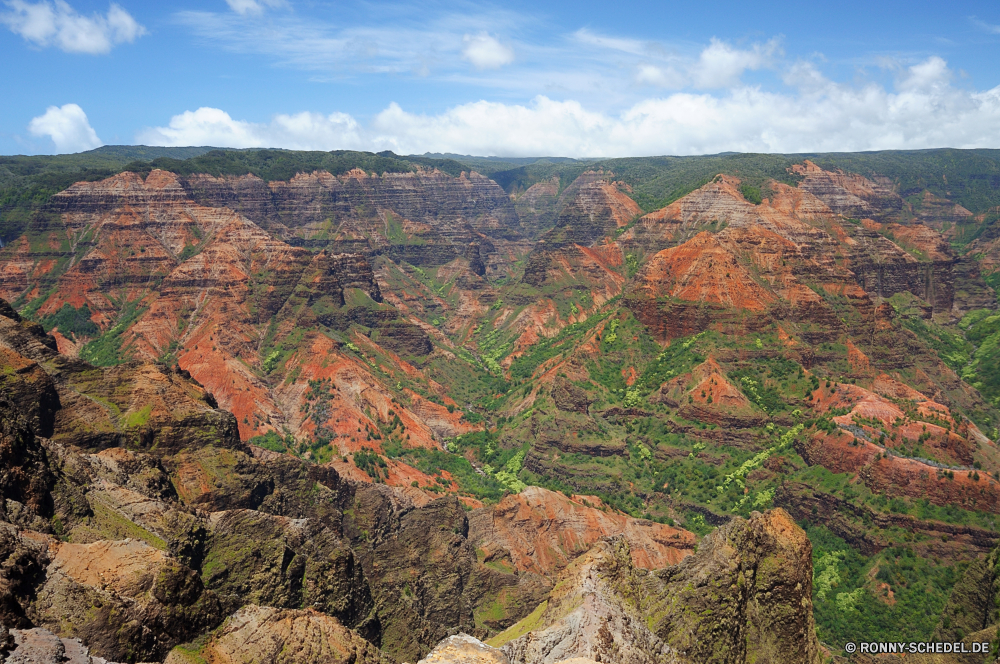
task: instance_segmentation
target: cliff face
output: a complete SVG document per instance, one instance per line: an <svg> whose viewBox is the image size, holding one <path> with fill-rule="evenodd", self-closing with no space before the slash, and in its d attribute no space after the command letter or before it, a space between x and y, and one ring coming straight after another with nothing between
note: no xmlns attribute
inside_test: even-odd
<svg viewBox="0 0 1000 664"><path fill-rule="evenodd" d="M675 564L692 552L695 541L691 533L646 520L627 518L620 514L602 512L589 506L591 500L599 504L599 499L579 496L572 500L561 494L536 487L530 487L516 495L509 495L491 509L478 511L470 519L470 538L483 560L522 571L529 571L544 577L553 577L574 558L588 550L601 538L621 533L629 544L634 566L645 569L655 569Z"/></svg>
<svg viewBox="0 0 1000 664"><path fill-rule="evenodd" d="M696 553L679 564L646 575L634 567L629 547L623 538L604 539L565 569L553 591L532 615L489 642L500 647L510 662L555 662L576 657L599 661L628 662L820 662L820 656L811 616L811 547L804 534L781 509L763 515L755 513L748 521L737 519L704 540Z"/></svg>
<svg viewBox="0 0 1000 664"><path fill-rule="evenodd" d="M897 216L903 207L903 200L893 189L893 184L888 178L880 177L873 180L860 175L835 171L826 171L806 159L803 164L791 167L793 172L804 177L798 187L816 196L822 201L836 214L857 219L872 218L880 221Z"/></svg>
<svg viewBox="0 0 1000 664"><path fill-rule="evenodd" d="M524 276L524 282L537 286L565 278L561 273L567 270L572 277L579 271L593 271L589 264L592 259L583 249L591 246L598 240L625 226L641 213L639 207L608 177L598 173L586 173L571 184L561 197L560 211L554 227L543 235L529 257Z"/></svg>
<svg viewBox="0 0 1000 664"><path fill-rule="evenodd" d="M679 565L656 573L658 595L649 608L652 631L672 647L686 654L693 661L748 662L820 662L820 655L812 617L812 545L784 510L777 509L764 514L753 513L748 521L733 520L707 537L696 554ZM711 621L699 619L701 615L712 615Z"/></svg>
<svg viewBox="0 0 1000 664"><path fill-rule="evenodd" d="M851 272L836 260L839 243L815 221L829 213L812 198L805 201L788 187L778 184L774 207L768 201L757 206L746 201L738 189L739 180L722 176L660 211L646 215L618 241L621 245L637 252L656 250L648 259L626 297L625 305L664 340L697 333L713 327L733 332L760 330L776 320L815 321L829 329L840 327L836 316L813 287L851 299L861 308L870 306L866 292L856 283Z"/></svg>
<svg viewBox="0 0 1000 664"><path fill-rule="evenodd" d="M326 248L337 253L384 253L421 267L442 265L469 253L470 248L493 271L504 269L503 247L521 240L517 215L507 195L491 180L474 172L456 179L437 171L373 176L357 169L339 177L323 172L297 175L289 181L267 183L254 176L215 178L208 176L193 176L184 180L184 187L193 199L208 207L234 209L290 244L311 248Z"/></svg>
<svg viewBox="0 0 1000 664"><path fill-rule="evenodd" d="M433 348L426 333L383 302L380 288L366 254L315 252L285 243L231 208L199 204L190 197L199 191L173 174L154 170L146 179L128 172L101 182L79 183L54 197L50 209L62 219L63 229L48 230L48 245L16 254L32 269L7 271L0 289L11 296L25 295L28 277L57 252L61 274L37 310L40 317L53 316L67 307L80 311L84 321L110 338L98 353L101 361L117 361L122 356L150 361L166 359L192 375L221 406L234 414L241 437L288 428L297 437L315 437L317 427L343 439L336 452L354 452L369 435L357 435L377 425L363 410L373 407L385 419L393 397L361 357L336 351L342 345L314 332L301 337L296 329L346 330L362 324L401 373L416 371L399 354L414 358L428 355ZM507 228L510 203L492 196L488 182L478 176L456 179L437 174L382 179L354 176L340 179L319 174L269 188L251 178L202 182L224 192L226 185L242 197L262 187L289 206L299 193L319 206L320 199L363 208L371 198L395 205L452 233L439 241L453 244L454 233L473 233L470 218L484 231ZM453 421L443 428L433 412L425 413L436 425L398 405L413 445L430 446L437 432L467 429ZM329 419L302 416L311 380L335 379L341 389L333 391ZM263 345L270 335L268 353L288 364L263 370ZM60 331L64 350L80 352L74 331ZM309 216L294 206L286 211L308 228ZM381 211L381 233L389 232L394 213ZM215 205L227 197L220 193L214 198L199 194L201 202ZM291 383L265 379L269 371L276 377L296 373ZM278 211L261 219L277 224ZM342 358L331 367L327 353ZM335 204L322 215L338 213ZM432 205L427 196L441 196Z"/></svg>

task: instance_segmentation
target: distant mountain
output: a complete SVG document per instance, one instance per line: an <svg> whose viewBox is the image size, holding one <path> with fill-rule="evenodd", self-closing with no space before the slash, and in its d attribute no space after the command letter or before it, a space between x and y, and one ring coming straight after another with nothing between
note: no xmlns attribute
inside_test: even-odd
<svg viewBox="0 0 1000 664"><path fill-rule="evenodd" d="M162 157L177 159L187 159L199 156L210 151L224 149L220 148L203 146L199 147L169 147L134 145L106 145L80 154L85 155L89 154L110 156L127 161L150 160Z"/></svg>

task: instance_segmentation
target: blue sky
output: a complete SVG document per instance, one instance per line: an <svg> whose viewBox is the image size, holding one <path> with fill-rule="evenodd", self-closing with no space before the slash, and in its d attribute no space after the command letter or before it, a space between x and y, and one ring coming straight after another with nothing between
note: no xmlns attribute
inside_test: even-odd
<svg viewBox="0 0 1000 664"><path fill-rule="evenodd" d="M710 153L729 150L774 152L944 147L1000 147L1000 4L993 2L706 3L522 2L313 2L293 0L208 0L196 3L66 0L0 0L0 46L6 95L0 114L0 154L75 152L104 144L267 146L303 149L390 149L403 154L429 151L505 155L615 156Z"/></svg>

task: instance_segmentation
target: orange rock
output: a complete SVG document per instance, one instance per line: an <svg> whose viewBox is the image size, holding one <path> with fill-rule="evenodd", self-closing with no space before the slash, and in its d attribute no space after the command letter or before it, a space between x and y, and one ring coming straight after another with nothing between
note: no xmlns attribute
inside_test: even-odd
<svg viewBox="0 0 1000 664"><path fill-rule="evenodd" d="M473 516L470 520L470 537L486 560L503 551L508 551L517 570L534 572L546 576L551 576L566 566L570 561L586 551L600 538L623 533L630 546L634 563L641 568L656 569L677 563L692 552L695 540L694 535L688 531L640 519L635 519L614 511L605 511L584 505L582 496L579 502L561 494L537 487L529 487L519 494L507 496L491 510Z"/></svg>

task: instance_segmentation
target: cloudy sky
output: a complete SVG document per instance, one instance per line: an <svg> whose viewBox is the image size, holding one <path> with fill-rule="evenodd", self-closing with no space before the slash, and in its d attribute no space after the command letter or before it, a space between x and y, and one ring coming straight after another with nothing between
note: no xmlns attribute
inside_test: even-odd
<svg viewBox="0 0 1000 664"><path fill-rule="evenodd" d="M486 2L257 0L160 1L0 0L0 56L4 97L0 112L0 155L78 152L106 144L188 145L384 150L405 154L436 152L510 156L629 156L747 151L768 152L836 151L944 147L1000 147L1000 2L975 2L705 2Z"/></svg>

